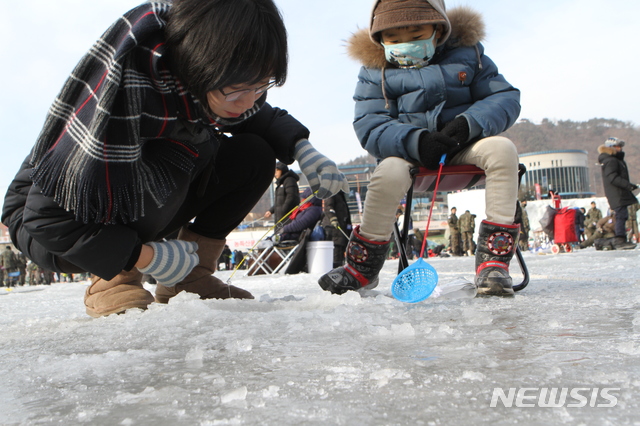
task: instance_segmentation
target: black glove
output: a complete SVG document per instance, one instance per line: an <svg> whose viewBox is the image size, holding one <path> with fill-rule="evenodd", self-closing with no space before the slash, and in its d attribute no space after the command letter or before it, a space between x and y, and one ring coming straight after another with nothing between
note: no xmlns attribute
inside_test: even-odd
<svg viewBox="0 0 640 426"><path fill-rule="evenodd" d="M469 127L467 119L463 116L461 116L446 124L441 133L455 140L459 144L465 144L469 137Z"/></svg>
<svg viewBox="0 0 640 426"><path fill-rule="evenodd" d="M418 149L422 165L427 168L432 170L437 169L441 158L443 154L448 154L454 150L458 146L458 142L452 138L440 132L429 133L425 131L420 136Z"/></svg>

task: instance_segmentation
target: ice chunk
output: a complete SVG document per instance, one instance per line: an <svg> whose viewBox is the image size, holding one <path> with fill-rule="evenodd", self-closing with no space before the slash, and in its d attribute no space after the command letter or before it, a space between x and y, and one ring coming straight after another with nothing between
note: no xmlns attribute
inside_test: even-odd
<svg viewBox="0 0 640 426"><path fill-rule="evenodd" d="M483 374L479 372L469 371L464 371L463 374L462 378L467 380L480 381L484 380L486 376Z"/></svg>
<svg viewBox="0 0 640 426"><path fill-rule="evenodd" d="M241 387L237 388L224 394L220 398L222 404L226 404L234 401L245 400L248 393L246 386Z"/></svg>
<svg viewBox="0 0 640 426"><path fill-rule="evenodd" d="M391 326L391 330L394 336L397 337L414 337L415 335L415 330L411 324L409 323L405 323L398 325L394 324Z"/></svg>
<svg viewBox="0 0 640 426"><path fill-rule="evenodd" d="M433 292L431 296L432 299L438 298L445 299L470 299L475 298L477 291L477 287L472 281L462 277L457 277L452 280L439 282Z"/></svg>
<svg viewBox="0 0 640 426"><path fill-rule="evenodd" d="M202 367L203 363L204 351L199 347L195 347L188 351L185 357L186 364L190 367Z"/></svg>
<svg viewBox="0 0 640 426"><path fill-rule="evenodd" d="M262 394L264 398L274 398L279 396L278 391L279 393L280 388L279 386L271 385L268 388L263 390Z"/></svg>
<svg viewBox="0 0 640 426"><path fill-rule="evenodd" d="M411 375L401 370L393 369L383 369L372 372L369 377L371 381L372 380L377 381L377 387L382 387L387 385L391 379L410 379Z"/></svg>

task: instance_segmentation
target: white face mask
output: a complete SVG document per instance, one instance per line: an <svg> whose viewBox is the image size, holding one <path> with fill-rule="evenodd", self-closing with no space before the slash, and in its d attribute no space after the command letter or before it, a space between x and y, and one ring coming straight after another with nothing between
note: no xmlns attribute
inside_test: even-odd
<svg viewBox="0 0 640 426"><path fill-rule="evenodd" d="M421 68L427 65L435 53L435 48L434 41L436 34L435 30L431 37L428 39L419 40L403 43L388 45L383 44L386 60L402 68Z"/></svg>

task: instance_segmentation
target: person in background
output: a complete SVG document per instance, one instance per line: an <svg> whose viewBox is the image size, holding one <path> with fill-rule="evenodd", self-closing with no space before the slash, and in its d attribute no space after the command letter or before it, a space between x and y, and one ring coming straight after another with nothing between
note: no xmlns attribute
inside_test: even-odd
<svg viewBox="0 0 640 426"><path fill-rule="evenodd" d="M452 255L457 256L462 256L461 233L459 222L459 218L457 216L457 208L452 206L448 219L448 223L450 235L450 251Z"/></svg>
<svg viewBox="0 0 640 426"><path fill-rule="evenodd" d="M298 240L302 232L306 229L312 230L320 220L322 215L322 200L314 196L299 206L289 217L289 222L277 231L280 241ZM307 188L301 195L298 201L300 203L307 199L312 193L311 189Z"/></svg>
<svg viewBox="0 0 640 426"><path fill-rule="evenodd" d="M628 215L629 217L627 221L626 228L629 229L629 234L630 236L629 241L632 241L634 238L636 242L640 242L640 234L638 226L637 212L640 207L640 203L635 203L628 206Z"/></svg>
<svg viewBox="0 0 640 426"><path fill-rule="evenodd" d="M424 234L418 227L414 228L414 236L415 236L413 249L416 254L416 256L419 256L422 249L422 245L424 240ZM423 255L423 257L428 257L428 247L425 246L425 251Z"/></svg>
<svg viewBox="0 0 640 426"><path fill-rule="evenodd" d="M575 208L576 214L575 221L576 237L578 238L578 242L583 241L584 233L584 229L586 218L586 212L584 208Z"/></svg>
<svg viewBox="0 0 640 426"><path fill-rule="evenodd" d="M264 217L269 218L273 215L275 224L280 222L282 218L299 204L299 189L298 185L299 177L295 172L291 171L285 163L277 161L274 177L276 181L275 196L274 205L265 213Z"/></svg>
<svg viewBox="0 0 640 426"><path fill-rule="evenodd" d="M475 235L475 229L476 225L475 220L477 216L474 214L472 214L472 218L471 225L472 226L471 231L471 235ZM472 253L475 254L477 248L477 244L475 240L471 239L472 245Z"/></svg>
<svg viewBox="0 0 640 426"><path fill-rule="evenodd" d="M219 259L219 263L224 263L225 267L225 270L231 270L232 260L231 262L232 252L230 248L226 243Z"/></svg>
<svg viewBox="0 0 640 426"><path fill-rule="evenodd" d="M43 268L60 273L91 272L93 277L84 299L87 315L98 317L149 306L155 298L141 283L143 273L156 278L155 301L163 304L183 290L204 298L253 298L250 292L227 284L213 275L228 234L236 228L258 202L272 182L276 160L289 164L296 162L319 198L326 198L349 186L333 161L317 151L308 139L310 131L285 110L267 103L267 90L285 83L288 69L287 34L281 14L272 0L174 0L170 2L145 2L122 15L81 59L54 102L35 145L7 191L1 217L16 247ZM178 231L177 239L166 238Z"/></svg>
<svg viewBox="0 0 640 426"><path fill-rule="evenodd" d="M560 209L561 207L561 197L559 193L552 189L548 191L549 198L553 204L554 209Z"/></svg>
<svg viewBox="0 0 640 426"><path fill-rule="evenodd" d="M595 244L596 240L598 242L597 249L600 250L606 245L609 249L613 249L612 243L615 236L615 212L611 211L608 215L600 219L596 225L596 230L585 240L579 243L581 249L587 248Z"/></svg>
<svg viewBox="0 0 640 426"><path fill-rule="evenodd" d="M21 286L24 286L26 282L26 277L27 273L26 269L28 260L24 254L25 253L19 252L18 252L16 256L17 258L18 269L20 273L19 282Z"/></svg>
<svg viewBox="0 0 640 426"><path fill-rule="evenodd" d="M36 285L40 284L41 279L40 276L40 268L33 262L29 260L27 264L27 281L29 285Z"/></svg>
<svg viewBox="0 0 640 426"><path fill-rule="evenodd" d="M0 254L0 266L4 272L4 285L8 287L13 283L14 284L12 277L9 275L18 271L18 259L16 255L11 248L11 246L6 246L4 251Z"/></svg>
<svg viewBox="0 0 640 426"><path fill-rule="evenodd" d="M327 239L333 241L334 248L333 253L333 267L335 268L344 265L345 255L345 251L352 229L351 215L347 201L346 194L341 192L333 196L323 200L323 210L324 216L322 224L324 228Z"/></svg>
<svg viewBox="0 0 640 426"><path fill-rule="evenodd" d="M603 216L601 211L596 207L596 204L593 200L590 204L590 208L586 214L585 223L585 232L588 240L596 230L597 224Z"/></svg>
<svg viewBox="0 0 640 426"><path fill-rule="evenodd" d="M521 220L520 235L518 241L519 246L522 252L528 250L529 236L530 228L530 224L527 211L526 212L527 202L528 201L524 200L520 202L521 208Z"/></svg>
<svg viewBox="0 0 640 426"><path fill-rule="evenodd" d="M627 241L626 228L626 222L628 218L628 211L627 207L638 202L632 191L637 189L638 185L630 182L629 177L629 172L624 157L623 148L626 142L614 137L609 137L604 144L598 147L599 156L598 160L602 168L602 175L605 193L607 199L610 207L615 213L616 218L615 237L613 242L613 246L616 250L627 249L634 249L637 245Z"/></svg>
<svg viewBox="0 0 640 426"><path fill-rule="evenodd" d="M233 251L233 262L232 266L233 268L246 269L246 265L243 261L244 257L244 253L240 250L239 251L238 249Z"/></svg>
<svg viewBox="0 0 640 426"><path fill-rule="evenodd" d="M472 215L468 209L460 217L458 221L462 243L462 249L463 255L468 256L474 256L475 243L473 239L473 235L475 227L475 221L476 215Z"/></svg>

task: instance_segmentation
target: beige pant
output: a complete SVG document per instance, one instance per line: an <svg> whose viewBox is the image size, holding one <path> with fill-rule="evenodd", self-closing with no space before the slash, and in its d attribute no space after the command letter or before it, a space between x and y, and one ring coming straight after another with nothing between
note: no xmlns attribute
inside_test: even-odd
<svg viewBox="0 0 640 426"><path fill-rule="evenodd" d="M474 165L484 170L486 175L485 213L489 222L512 225L514 219L518 188L518 167L519 161L517 151L513 143L505 137L496 136L480 140L456 155L449 165ZM388 157L379 163L372 176L366 196L360 233L363 237L375 241L388 241L393 230L396 209L411 185L410 169L415 165L399 157Z"/></svg>

